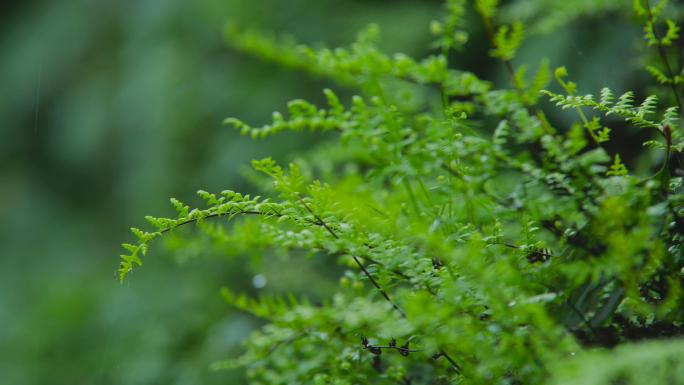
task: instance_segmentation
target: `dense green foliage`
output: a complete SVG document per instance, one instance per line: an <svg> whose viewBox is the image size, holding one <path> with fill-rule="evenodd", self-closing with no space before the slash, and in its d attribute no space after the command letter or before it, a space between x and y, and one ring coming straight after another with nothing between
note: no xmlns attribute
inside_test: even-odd
<svg viewBox="0 0 684 385"><path fill-rule="evenodd" d="M260 1L226 0L172 1L160 0L108 1L72 0L65 2L28 0L0 2L0 175L0 337L0 383L16 385L159 384L205 384L243 383L244 373L209 370L211 362L240 353L242 337L260 325L259 320L226 305L217 292L227 281L237 291L253 290L250 278L259 272L268 276L267 290L288 289L311 298L328 295L335 284L319 274L330 267L313 263L309 270L280 268L277 280L262 266L240 259L226 260L205 248L157 249L147 268L122 286L114 278L112 256L119 254L120 242L129 235L128 227L144 225L141 213L167 213L169 195L190 200L199 186L211 191L229 187L242 191L252 188L237 165L248 165L251 158L270 155L279 160L311 144L316 138L288 134L256 142L220 125L227 113L255 122L296 95L314 100L320 93L321 83L228 48L221 33L225 21L232 18L295 33L301 38L341 42L369 21L377 21L407 52L416 53L429 37L429 30L420 30L439 9L439 2L394 1L391 13L381 3L350 0L319 0ZM302 274L308 277L306 286L297 285ZM177 270L185 270L181 280Z"/></svg>
<svg viewBox="0 0 684 385"><path fill-rule="evenodd" d="M233 254L275 249L284 258L270 263L302 264L306 258L338 263L344 268L335 293L319 302L286 294L251 297L224 287L223 298L234 306L267 322L247 339L244 355L215 364L220 368L244 367L253 384L335 383L594 384L684 384L684 366L677 360L683 349L684 216L680 74L674 69L680 36L676 18L681 10L672 4L635 1L631 9L620 9L621 2L572 2L575 11L540 16L550 1L527 1L499 7L498 1L448 1L442 18L431 23L434 53L418 60L404 54L387 54L378 48L379 28L371 24L349 46L333 49L299 44L292 38L279 39L233 24L226 28L226 38L235 48L336 82L359 92L346 100L327 88L323 107L301 100L290 101L286 113L275 112L270 123L256 127L234 117L224 122L255 139L304 130L321 132L321 142L285 167L270 158L253 161L251 178L263 196L254 196L226 190L218 194L198 191L205 206L194 208L172 198L176 218L147 217L151 230L132 229L138 242L125 244L118 273L122 281L143 261L151 244L192 224L200 231L175 240L175 248L203 238L205 248L220 247ZM653 94L638 97L630 90L580 90L565 67L557 67L552 77L549 63L540 52L535 74L513 63L527 35L562 27L574 17L612 10L643 27L643 69L653 76ZM509 76L507 84L481 78L473 71L458 68L454 52L469 52L468 32L477 16L490 39L489 55L499 61ZM640 131L645 145L615 148L608 146L628 126ZM576 121L548 118L556 114L554 105L576 111ZM622 159L638 160L641 169L630 172ZM673 340L639 343L635 341L667 338Z"/></svg>

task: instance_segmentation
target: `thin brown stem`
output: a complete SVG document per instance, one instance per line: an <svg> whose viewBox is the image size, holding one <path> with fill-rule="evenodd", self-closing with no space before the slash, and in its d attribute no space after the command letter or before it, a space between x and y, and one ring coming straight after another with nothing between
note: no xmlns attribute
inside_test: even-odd
<svg viewBox="0 0 684 385"><path fill-rule="evenodd" d="M404 318L406 318L406 315L402 309L391 299L387 293L378 283L369 272L363 264L356 255L352 255L352 257L355 262L367 278L372 284L380 293L388 303L390 303L395 310ZM339 237L335 231L313 211L309 205L298 195L297 196L300 202L309 213L315 218L319 225L323 226L332 237L339 240Z"/></svg>
<svg viewBox="0 0 684 385"><path fill-rule="evenodd" d="M227 213L214 213L200 218L194 218L186 220L172 227L170 227L160 230L159 233L162 234L187 224L195 223L201 220L219 217L227 215L231 215ZM239 214L258 215L267 215L267 214L259 211L247 210L245 211L239 212ZM280 215L274 215L277 217Z"/></svg>
<svg viewBox="0 0 684 385"><path fill-rule="evenodd" d="M351 256L359 268L371 283L391 306L399 313L402 318L407 319L406 313L393 301L389 295L380 285L370 273L360 259L365 259L378 264L382 264L370 258L353 255ZM307 203L297 193L297 198L306 210L312 215L315 220L309 223L321 226L335 239L339 239L338 235L323 219L319 217ZM162 234L184 225L197 222L201 220L220 217L226 215L231 215L226 213L214 213L200 218L194 218L186 220L174 226L158 231ZM271 214L255 210L242 210L234 214L263 215L272 215L278 217L283 215L275 211ZM440 349L439 355L444 356L458 374L461 371L460 366L444 351ZM393 272L396 274L405 278L409 277L400 272Z"/></svg>
<svg viewBox="0 0 684 385"><path fill-rule="evenodd" d="M363 273L371 283L388 303L399 313L402 318L406 319L408 318L405 312L391 299L389 295L379 284L361 262L357 256L352 255L352 258ZM334 239L339 239L339 237L335 231L323 221L301 197L297 194L298 199L303 206L318 222L322 226L329 232ZM454 359L449 356L444 350L440 350L439 354L444 357L459 374L461 369Z"/></svg>

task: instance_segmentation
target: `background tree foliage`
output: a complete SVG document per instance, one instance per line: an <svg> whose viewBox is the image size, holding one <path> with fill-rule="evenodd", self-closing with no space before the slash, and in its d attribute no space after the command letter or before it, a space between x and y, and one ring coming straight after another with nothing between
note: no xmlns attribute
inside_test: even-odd
<svg viewBox="0 0 684 385"><path fill-rule="evenodd" d="M674 4L606 1L434 2L196 2L84 2L4 5L1 74L9 92L0 93L2 121L17 123L2 130L3 182L2 302L1 373L8 383L203 383L241 381L245 372L254 383L367 382L540 383L551 378L558 383L674 383L682 380L681 340L634 345L633 341L681 335L681 180L679 110L667 109L678 104L680 7ZM112 244L125 235L118 232L142 212L161 213L164 196L176 196L177 218L148 218L154 227L136 231L139 241L126 245L119 278L143 260L149 265L116 288L111 273ZM240 132L266 140L255 145L236 136ZM238 117L225 120L235 131L218 125L226 113ZM196 188L232 192L191 194ZM142 256L160 238L165 244ZM254 171L241 167L255 157ZM319 130L313 135L288 131Z"/></svg>

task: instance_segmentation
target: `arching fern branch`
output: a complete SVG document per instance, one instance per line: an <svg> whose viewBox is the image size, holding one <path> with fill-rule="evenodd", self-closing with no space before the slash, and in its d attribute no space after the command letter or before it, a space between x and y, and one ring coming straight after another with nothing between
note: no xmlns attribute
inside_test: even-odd
<svg viewBox="0 0 684 385"><path fill-rule="evenodd" d="M600 93L598 101L592 94L580 95L562 95L546 90L541 91L548 96L550 100L563 109L573 108L578 109L586 107L602 112L607 116L614 115L621 117L625 120L638 127L654 129L664 136L663 127L666 123L671 126L677 127L678 115L678 107L670 107L665 110L660 121L651 120L649 116L654 115L656 110L658 98L656 95L650 95L643 100L639 105L635 105L634 100L634 92L628 91L619 96L616 101L614 92L608 88L603 88Z"/></svg>
<svg viewBox="0 0 684 385"><path fill-rule="evenodd" d="M200 190L197 194L205 200L210 208L204 209L193 209L172 197L171 202L179 215L175 218L168 218L147 216L145 219L157 229L153 232L148 232L135 228L131 228L131 232L137 237L137 244L125 243L121 245L129 254L122 254L118 270L118 278L122 282L136 265L142 265L141 257L147 254L149 244L158 237L181 226L217 217L225 217L229 220L238 215L260 215L267 218L272 217L284 219L292 216L292 209L283 204L271 202L267 199L262 200L258 197L252 197L229 190L223 191L219 196Z"/></svg>

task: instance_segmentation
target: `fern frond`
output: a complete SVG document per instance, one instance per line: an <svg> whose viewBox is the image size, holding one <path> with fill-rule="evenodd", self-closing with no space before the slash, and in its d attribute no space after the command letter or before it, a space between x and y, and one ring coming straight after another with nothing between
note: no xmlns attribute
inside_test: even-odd
<svg viewBox="0 0 684 385"><path fill-rule="evenodd" d="M602 143L608 141L612 131L603 125L600 116L613 116L663 136L664 142L648 141L645 145L666 149L666 156L684 149L676 106L660 112L655 94L635 102L635 91L618 95L604 87L598 95L580 94L563 66L553 72L565 94L543 90L549 79L548 61L541 61L536 75L511 63L526 36L522 21L506 21L509 4L500 7L497 0L479 0L474 4L494 38L491 55L503 60L515 86L502 89L470 72L450 68L451 49L460 49L467 39L465 0L446 0L446 14L431 25L440 52L423 58L385 53L378 48L379 30L374 24L361 32L353 43L338 49L308 47L290 38L276 39L258 32L230 29L226 38L237 49L357 88L360 95L343 102L332 90L325 90L324 106L297 99L290 102L285 112L275 112L268 124L257 128L232 117L226 123L257 139L287 131L334 132L338 135L324 135L312 151L300 152L287 168L270 157L253 161L252 178L266 198L227 191L217 194L199 190L200 208L172 199L174 217L146 217L153 230L131 229L137 241L124 243L118 273L121 280L144 261L149 248L156 240L182 226L195 224L201 234L194 245L209 238L234 255L269 248L293 262L298 255L339 263L339 285L333 294L313 306L305 299L275 295L248 296L225 289L221 292L229 304L269 321L246 339L246 353L226 366L245 366L253 383L405 383L409 382L482 384L501 383L543 384L552 380L577 381L584 373L572 367L572 356L594 358L601 364L590 381L618 382L643 380L623 363L635 364L638 354L628 345L610 353L592 353L590 346L622 344L636 338L662 338L662 331L682 334L681 241L681 183L675 157L667 157L655 178L640 179L630 174L618 153L611 158ZM616 1L526 1L531 12L566 10L556 21L615 8ZM561 109L576 109L580 121L555 129L544 116L546 106L536 104L542 94ZM663 1L652 6L634 3L638 14L662 25ZM650 169L659 159L634 152L628 159L644 159L634 170ZM665 41L650 29L660 48L680 34L668 21ZM657 346L650 351L663 359L679 350ZM682 80L673 75L666 79L673 86ZM496 29L492 17L505 23ZM569 9L582 3L584 10Z"/></svg>
<svg viewBox="0 0 684 385"><path fill-rule="evenodd" d="M468 40L468 33L464 30L466 10L466 0L447 0L445 3L446 12L440 21L433 21L430 26L432 34L436 36L436 40L433 44L436 48L440 48L443 52L452 49L461 50Z"/></svg>
<svg viewBox="0 0 684 385"><path fill-rule="evenodd" d="M234 26L227 27L225 34L227 41L235 48L287 66L307 71L315 75L329 77L342 83L360 86L369 85L388 76L421 84L442 83L449 75L444 57L440 55L431 56L418 61L404 54L387 55L379 50L375 45L379 31L378 25L371 24L358 36L356 41L348 47L331 50L327 48L314 48L300 44L290 37L283 39L276 39L256 30L244 30Z"/></svg>
<svg viewBox="0 0 684 385"><path fill-rule="evenodd" d="M479 14L488 19L492 19L496 15L497 9L499 5L499 0L475 0L475 6Z"/></svg>
<svg viewBox="0 0 684 385"><path fill-rule="evenodd" d="M604 106L608 107L613 104L614 98L614 93L608 88L605 87L601 90L600 95L600 99L599 103Z"/></svg>
<svg viewBox="0 0 684 385"><path fill-rule="evenodd" d="M661 84L671 84L675 81L660 70L656 66L649 65L645 67L648 72Z"/></svg>
<svg viewBox="0 0 684 385"><path fill-rule="evenodd" d="M620 157L617 153L614 158L614 161L606 175L611 176L624 176L628 174L628 171L626 167L622 162Z"/></svg>
<svg viewBox="0 0 684 385"><path fill-rule="evenodd" d="M518 49L525 38L524 26L521 22L516 22L511 25L501 25L493 38L494 47L496 47L490 51L490 56L506 61L513 59L516 54Z"/></svg>
<svg viewBox="0 0 684 385"><path fill-rule="evenodd" d="M650 115L654 113L657 105L658 99L657 95L649 95L639 106L636 110L636 115L640 117L640 118L644 118L645 116Z"/></svg>
<svg viewBox="0 0 684 385"><path fill-rule="evenodd" d="M665 20L667 28L664 36L660 39L660 44L664 46L670 46L675 41L679 39L680 27L672 20L668 18Z"/></svg>
<svg viewBox="0 0 684 385"><path fill-rule="evenodd" d="M165 233L187 224L195 223L214 217L224 217L231 219L236 216L245 214L258 215L265 218L274 217L284 217L287 212L287 205L278 204L232 191L228 190L222 192L219 199L203 191L198 192L201 197L208 198L209 207L205 209L193 209L172 198L171 202L179 215L175 218L153 217L149 216L145 218L156 230L155 232L147 232L134 228L130 229L137 239L137 245L125 243L121 246L130 253L122 255L118 271L118 280L123 281L133 269L135 265L143 265L140 256L146 256L148 246L151 242Z"/></svg>
<svg viewBox="0 0 684 385"><path fill-rule="evenodd" d="M660 129L661 123L647 119L647 115L652 115L656 110L658 98L654 95L650 95L638 106L634 106L634 93L631 91L626 92L619 96L616 103L612 104L613 94L611 90L604 88L601 92L601 96L598 103L591 94L574 96L572 95L561 95L545 90L541 91L548 96L550 101L563 109L588 107L603 112L606 116L613 115L619 116L638 127Z"/></svg>
<svg viewBox="0 0 684 385"><path fill-rule="evenodd" d="M224 120L224 124L231 125L240 130L242 135L249 135L253 138L264 138L281 132L287 130L298 132L307 129L310 131L322 131L343 130L348 123L351 117L350 113L346 111L335 94L330 90L326 88L325 93L330 109L320 109L312 104L302 100L293 100L288 105L289 118L285 119L282 114L278 112L274 112L272 116L272 123L259 127L253 127L236 118L228 118Z"/></svg>

